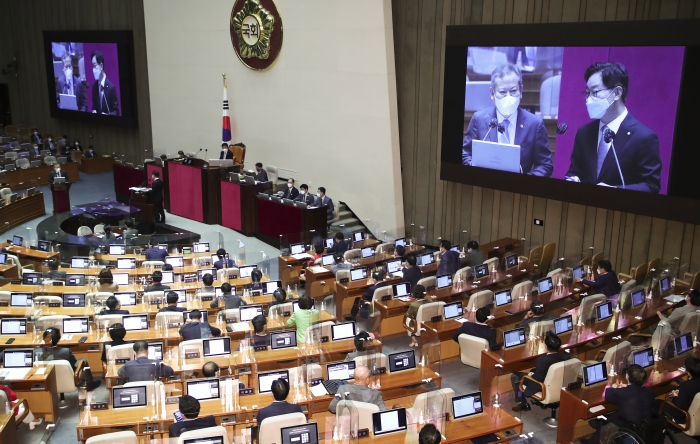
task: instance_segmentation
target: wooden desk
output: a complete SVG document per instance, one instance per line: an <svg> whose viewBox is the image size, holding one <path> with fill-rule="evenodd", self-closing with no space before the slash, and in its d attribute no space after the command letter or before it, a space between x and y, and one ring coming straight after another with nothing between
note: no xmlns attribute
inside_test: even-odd
<svg viewBox="0 0 700 444"><path fill-rule="evenodd" d="M8 414L4 413L4 408L3 411L0 415L0 444L15 444L18 442L17 433L17 425L14 416L14 410Z"/></svg>
<svg viewBox="0 0 700 444"><path fill-rule="evenodd" d="M335 308L335 316L339 319L343 319L345 314L349 313L355 297L361 297L363 293L376 283L371 277L369 278L357 281L350 281L346 283L342 283L336 282L336 292L334 296ZM393 284L399 283L402 279L397 276L384 281Z"/></svg>
<svg viewBox="0 0 700 444"><path fill-rule="evenodd" d="M28 197L20 199L14 202L0 206L0 233L3 233L28 221L46 215L43 192Z"/></svg>
<svg viewBox="0 0 700 444"><path fill-rule="evenodd" d="M33 167L0 173L0 183L7 184L8 187L14 190L26 189L37 186L45 186L48 182L48 178L51 171L55 168L50 165L42 165L37 167ZM69 182L74 182L80 180L79 175L78 164L74 162L68 162L61 165L62 171L67 176Z"/></svg>
<svg viewBox="0 0 700 444"><path fill-rule="evenodd" d="M59 252L44 252L37 249L32 249L28 247L20 247L11 245L11 243L1 242L0 246L7 249L9 254L16 255L24 265L33 264L36 271L47 271L43 265L44 262L53 258L59 259Z"/></svg>
<svg viewBox="0 0 700 444"><path fill-rule="evenodd" d="M273 246L280 247L280 236L286 236L286 243L297 243L302 242L309 243L313 237L325 238L327 234L326 207L304 209L294 206L256 197L255 201L257 206L256 216L257 238Z"/></svg>
<svg viewBox="0 0 700 444"><path fill-rule="evenodd" d="M110 155L92 158L86 158L84 156L79 164L80 171L87 174L91 174L112 171L114 164L114 157Z"/></svg>
<svg viewBox="0 0 700 444"><path fill-rule="evenodd" d="M221 218L220 223L224 226L240 232L247 236L255 236L257 228L256 225L256 195L267 190L272 189L272 182L264 182L256 184L239 183L238 181L232 182L222 179L220 182L221 204Z"/></svg>
<svg viewBox="0 0 700 444"><path fill-rule="evenodd" d="M618 335L633 326L646 327L658 321L656 312L678 306L684 301L669 305L662 297L656 297L648 301L643 306L616 313L610 319L582 326L574 326L574 330L570 333L559 335L563 343L562 349L570 349L572 356L579 355L586 360L586 353L592 354L603 345L611 342L613 337ZM485 399L491 399L494 389L494 380L500 376L534 367L536 359L547 351L544 342L536 339L523 346L507 350L503 349L496 351L484 350L481 355L480 380L480 389ZM578 313L578 307L568 312L566 313ZM610 298L615 305L617 297Z"/></svg>
<svg viewBox="0 0 700 444"><path fill-rule="evenodd" d="M55 423L58 419L58 398L56 378L56 372L53 365L48 365L44 367L36 367L32 368L24 379L20 380L4 380L3 383L9 385L16 394L18 398L25 398L28 402L29 408L35 416L44 416L47 423ZM45 372L42 374L37 374L42 368Z"/></svg>

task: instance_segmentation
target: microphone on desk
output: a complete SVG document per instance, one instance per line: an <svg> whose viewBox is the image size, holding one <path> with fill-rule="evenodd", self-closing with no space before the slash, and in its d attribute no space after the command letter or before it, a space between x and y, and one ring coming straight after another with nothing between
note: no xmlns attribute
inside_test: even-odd
<svg viewBox="0 0 700 444"><path fill-rule="evenodd" d="M498 123L498 132L502 134L505 134L505 125L504 127L503 123Z"/></svg>
<svg viewBox="0 0 700 444"><path fill-rule="evenodd" d="M556 134L560 135L564 134L567 130L568 129L568 125L565 123L559 123L558 125L557 123Z"/></svg>
<svg viewBox="0 0 700 444"><path fill-rule="evenodd" d="M609 128L604 131L604 139L606 143L611 143L610 147L613 153L616 163L622 184L622 188L625 189L625 183L621 168L616 152L614 145L614 140L616 133Z"/></svg>
<svg viewBox="0 0 700 444"><path fill-rule="evenodd" d="M485 141L489 134L491 130L492 129L497 127L498 126L498 122L496 118L493 118L489 123L489 129L486 134L482 141Z"/></svg>

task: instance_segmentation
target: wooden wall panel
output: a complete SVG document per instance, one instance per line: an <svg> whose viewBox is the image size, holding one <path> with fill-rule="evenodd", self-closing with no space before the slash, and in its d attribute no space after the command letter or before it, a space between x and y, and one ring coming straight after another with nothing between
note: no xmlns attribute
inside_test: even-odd
<svg viewBox="0 0 700 444"><path fill-rule="evenodd" d="M129 161L142 162L144 158L152 158L151 112L150 108L143 0L54 0L49 2L38 0L3 0L0 4L0 64L6 64L17 54L20 67L17 76L0 76L0 83L7 83L9 88L13 123L35 126L43 132L52 134L56 140L64 133L72 140L79 139L84 147L93 144L99 154L113 153L124 154ZM47 93L43 40L43 30L133 30L136 102L136 110L138 117L138 129L126 129L51 118Z"/></svg>
<svg viewBox="0 0 700 444"><path fill-rule="evenodd" d="M588 253L590 245L603 252L617 270L628 271L630 267L657 257L667 262L676 256L693 271L700 270L700 226L665 220L661 214L654 218L545 199L516 193L508 193L481 187L439 181L439 167L441 146L444 27L448 25L475 24L644 20L700 17L700 0L437 0L430 2L415 0L392 0L402 165L403 169L404 203L406 225L413 223L426 226L428 244L436 245L438 236L460 243L464 242L463 230L467 230L470 237L485 242L506 236L527 239L526 245L539 246L549 242L557 242L557 256L570 258ZM545 219L544 227L533 226L533 218Z"/></svg>

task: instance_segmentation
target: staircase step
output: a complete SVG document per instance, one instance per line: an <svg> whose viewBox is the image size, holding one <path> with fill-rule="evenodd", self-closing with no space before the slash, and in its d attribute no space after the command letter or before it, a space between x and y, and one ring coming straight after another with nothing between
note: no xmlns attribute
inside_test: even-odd
<svg viewBox="0 0 700 444"><path fill-rule="evenodd" d="M339 227L339 226L344 224L346 228L351 227L357 227L362 226L361 221L355 218L342 218L332 224L333 227Z"/></svg>
<svg viewBox="0 0 700 444"><path fill-rule="evenodd" d="M340 210L338 214L339 215L339 219L349 219L353 218L352 214L353 213L347 210Z"/></svg>

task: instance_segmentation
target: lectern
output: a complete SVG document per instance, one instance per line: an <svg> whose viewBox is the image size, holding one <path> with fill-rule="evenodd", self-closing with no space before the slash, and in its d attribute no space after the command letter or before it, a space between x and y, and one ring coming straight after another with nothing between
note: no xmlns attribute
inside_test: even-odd
<svg viewBox="0 0 700 444"><path fill-rule="evenodd" d="M148 222L153 223L155 219L154 220L153 193L131 190L131 194L130 205L140 209L140 211L133 216L137 222Z"/></svg>
<svg viewBox="0 0 700 444"><path fill-rule="evenodd" d="M53 205L53 213L56 214L68 211L70 210L70 200L69 191L71 186L71 182L65 182L63 183L50 183L50 188L52 193Z"/></svg>

